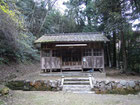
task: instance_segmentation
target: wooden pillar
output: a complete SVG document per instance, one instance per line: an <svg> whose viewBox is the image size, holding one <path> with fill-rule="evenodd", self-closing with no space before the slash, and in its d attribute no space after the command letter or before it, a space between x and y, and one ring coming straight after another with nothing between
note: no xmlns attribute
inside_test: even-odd
<svg viewBox="0 0 140 105"><path fill-rule="evenodd" d="M62 74L62 53L60 49L60 70Z"/></svg>
<svg viewBox="0 0 140 105"><path fill-rule="evenodd" d="M104 57L104 46L102 49L102 54L103 66L103 72L105 72L105 68Z"/></svg>
<svg viewBox="0 0 140 105"><path fill-rule="evenodd" d="M91 60L92 64L92 69L94 72L94 51L92 47L91 51L92 57L92 62Z"/></svg>
<svg viewBox="0 0 140 105"><path fill-rule="evenodd" d="M42 69L42 65L45 67L43 64L42 59L42 48L40 51L40 61L41 71ZM47 68L43 69L44 74L45 73L45 69Z"/></svg>
<svg viewBox="0 0 140 105"><path fill-rule="evenodd" d="M83 49L81 47L81 59L82 71L83 73Z"/></svg>
<svg viewBox="0 0 140 105"><path fill-rule="evenodd" d="M52 49L50 49L50 73L52 73Z"/></svg>
<svg viewBox="0 0 140 105"><path fill-rule="evenodd" d="M46 58L44 56L43 61L45 63L44 66L45 67L44 72L45 74L47 72L46 67Z"/></svg>

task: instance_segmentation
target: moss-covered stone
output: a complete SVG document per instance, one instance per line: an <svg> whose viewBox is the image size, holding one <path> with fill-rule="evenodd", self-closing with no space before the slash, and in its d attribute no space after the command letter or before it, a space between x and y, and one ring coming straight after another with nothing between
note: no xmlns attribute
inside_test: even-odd
<svg viewBox="0 0 140 105"><path fill-rule="evenodd" d="M10 92L9 88L5 87L1 89L0 88L0 93L1 95L5 95L9 94L9 90Z"/></svg>
<svg viewBox="0 0 140 105"><path fill-rule="evenodd" d="M13 90L23 90L24 84L24 80L19 80L17 81L8 81L10 82L6 83L6 86Z"/></svg>
<svg viewBox="0 0 140 105"><path fill-rule="evenodd" d="M27 81L21 80L19 81L11 81L6 84L6 87L7 85L10 89L14 90L18 90L31 91L55 91L59 89L60 90L59 87L60 89L60 86L58 82L60 81L50 81L52 80L45 81L41 80L33 81Z"/></svg>
<svg viewBox="0 0 140 105"><path fill-rule="evenodd" d="M128 89L120 88L115 88L117 89L108 90L105 92L101 92L99 93L108 94L120 94L124 95L131 94L136 94L140 91L130 88L129 89L127 88Z"/></svg>
<svg viewBox="0 0 140 105"><path fill-rule="evenodd" d="M25 91L30 91L31 89L30 81L25 81L23 89Z"/></svg>

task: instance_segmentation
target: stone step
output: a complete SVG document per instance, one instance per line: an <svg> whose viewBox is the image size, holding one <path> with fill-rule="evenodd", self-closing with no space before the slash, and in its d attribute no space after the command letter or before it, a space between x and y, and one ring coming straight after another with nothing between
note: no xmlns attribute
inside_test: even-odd
<svg viewBox="0 0 140 105"><path fill-rule="evenodd" d="M84 93L89 94L95 94L95 92L93 91L66 91L64 92L73 93L83 93L86 94Z"/></svg>
<svg viewBox="0 0 140 105"><path fill-rule="evenodd" d="M87 88L86 89L91 87L89 86L91 85L63 85L64 88L72 89L75 88L85 88L83 89Z"/></svg>
<svg viewBox="0 0 140 105"><path fill-rule="evenodd" d="M91 90L90 86L74 86L76 87L72 86L64 86L63 89L65 91L90 91Z"/></svg>
<svg viewBox="0 0 140 105"><path fill-rule="evenodd" d="M90 82L88 81L65 81L64 79L64 85L90 85Z"/></svg>
<svg viewBox="0 0 140 105"><path fill-rule="evenodd" d="M75 92L75 91L79 92L77 91L82 92L82 91L85 92L86 91L87 92L92 90L87 90L77 89L73 90L75 89L67 90L69 89L65 89L62 91L69 92Z"/></svg>
<svg viewBox="0 0 140 105"><path fill-rule="evenodd" d="M62 74L63 76L72 77L76 76L79 77L79 76L82 77L87 77L91 75L91 73L89 73L83 72L85 73L81 72L63 72Z"/></svg>
<svg viewBox="0 0 140 105"><path fill-rule="evenodd" d="M69 91L73 91L71 92L76 91L92 91L89 89L65 89L62 91L67 91L65 92Z"/></svg>
<svg viewBox="0 0 140 105"><path fill-rule="evenodd" d="M86 87L84 88L90 88L90 85L63 85L64 87L73 88L77 87L82 88Z"/></svg>
<svg viewBox="0 0 140 105"><path fill-rule="evenodd" d="M64 81L89 81L89 78L65 78Z"/></svg>
<svg viewBox="0 0 140 105"><path fill-rule="evenodd" d="M93 93L95 92L91 91L91 89L90 85L64 85L63 88L64 93L65 92L78 93Z"/></svg>

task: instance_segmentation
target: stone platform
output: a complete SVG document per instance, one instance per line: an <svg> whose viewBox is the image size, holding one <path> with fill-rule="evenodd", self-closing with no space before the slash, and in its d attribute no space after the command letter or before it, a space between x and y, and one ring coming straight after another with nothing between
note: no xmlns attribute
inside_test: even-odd
<svg viewBox="0 0 140 105"><path fill-rule="evenodd" d="M95 72L91 73L87 72L56 72L48 73L50 72L46 73L40 73L40 76L55 77L55 76L58 77L62 77L60 76L69 77L85 77L92 76L96 78L96 77L105 78L106 77L106 73Z"/></svg>

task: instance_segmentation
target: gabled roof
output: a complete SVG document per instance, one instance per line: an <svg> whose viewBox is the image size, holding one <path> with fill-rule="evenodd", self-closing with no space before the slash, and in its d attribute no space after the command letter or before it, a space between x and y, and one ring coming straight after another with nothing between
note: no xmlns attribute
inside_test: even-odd
<svg viewBox="0 0 140 105"><path fill-rule="evenodd" d="M103 34L99 33L61 33L59 34L48 34L44 35L35 41L35 43L44 43L55 42L53 43L58 42L104 42L109 41Z"/></svg>

